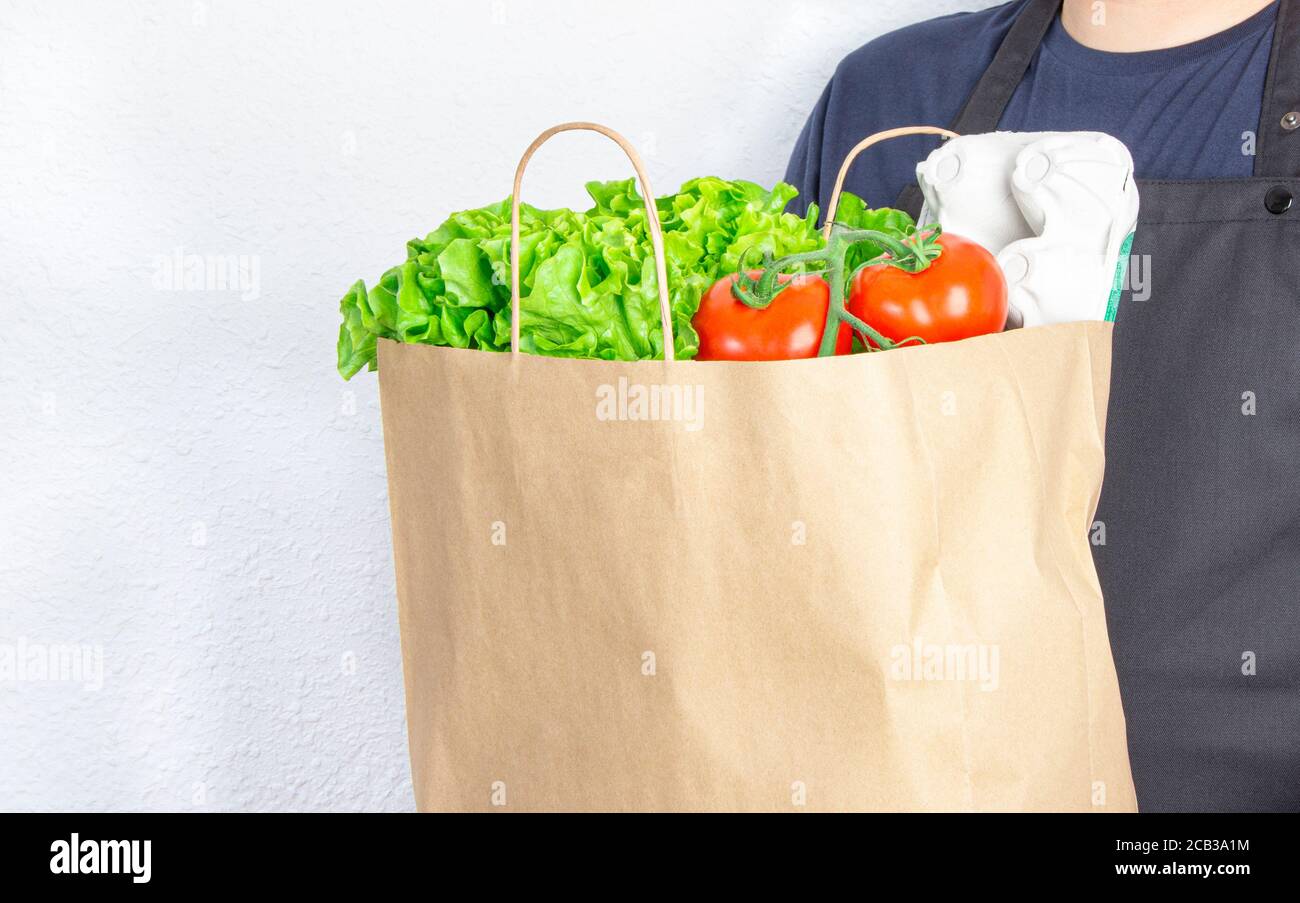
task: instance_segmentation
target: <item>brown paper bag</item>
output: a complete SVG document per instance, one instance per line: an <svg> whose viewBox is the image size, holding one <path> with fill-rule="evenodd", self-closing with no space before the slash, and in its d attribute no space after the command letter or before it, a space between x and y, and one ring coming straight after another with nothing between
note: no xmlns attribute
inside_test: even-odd
<svg viewBox="0 0 1300 903"><path fill-rule="evenodd" d="M1111 336L1109 323L1080 323L1015 331L954 343L835 358L765 363L567 360L381 341L379 355L413 779L421 810L1135 810L1121 706L1088 535L1101 483Z"/></svg>

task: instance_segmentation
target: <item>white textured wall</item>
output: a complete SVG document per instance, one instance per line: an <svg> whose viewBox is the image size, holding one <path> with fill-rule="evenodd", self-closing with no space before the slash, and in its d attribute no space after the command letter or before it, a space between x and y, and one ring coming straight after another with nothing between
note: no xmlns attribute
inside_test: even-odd
<svg viewBox="0 0 1300 903"><path fill-rule="evenodd" d="M840 56L871 37L908 22L983 3L934 0L884 4L839 0L391 2L254 3L250 0L97 3L5 0L0 16L0 662L38 644L84 644L103 654L103 689L16 673L0 680L0 809L412 809L377 387L373 374L344 385L333 371L338 297L357 276L371 280L403 257L405 239L431 230L448 212L505 197L518 153L546 125L586 117L623 129L643 149L659 193L702 173L776 181L802 121ZM628 175L615 150L595 137L563 136L537 158L527 196L538 204L578 204L584 180ZM244 255L257 278L245 292L159 283L159 256ZM742 63L749 45L764 59L753 71Z"/></svg>

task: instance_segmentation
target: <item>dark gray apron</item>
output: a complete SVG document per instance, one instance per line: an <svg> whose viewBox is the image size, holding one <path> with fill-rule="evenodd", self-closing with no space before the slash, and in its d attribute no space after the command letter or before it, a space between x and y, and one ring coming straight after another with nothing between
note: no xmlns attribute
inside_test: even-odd
<svg viewBox="0 0 1300 903"><path fill-rule="evenodd" d="M1093 529L1094 558L1106 600L1109 630L1127 716L1129 749L1141 810L1300 810L1300 199L1300 79L1300 0L1280 0L1251 178L1208 181L1139 181L1140 213L1130 270L1149 285L1149 298L1126 289L1117 312L1103 495ZM951 128L961 134L993 131L1059 8L1060 0L1030 0ZM898 205L918 213L920 193L911 185Z"/></svg>

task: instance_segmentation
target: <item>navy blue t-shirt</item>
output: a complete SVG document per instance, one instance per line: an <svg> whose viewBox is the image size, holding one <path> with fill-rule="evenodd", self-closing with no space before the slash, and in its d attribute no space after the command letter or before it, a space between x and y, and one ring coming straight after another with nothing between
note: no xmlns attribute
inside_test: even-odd
<svg viewBox="0 0 1300 903"><path fill-rule="evenodd" d="M1225 32L1186 45L1148 52L1112 53L1089 49L1072 38L1056 18L1000 121L999 129L1019 131L1101 131L1121 139L1131 151L1139 179L1203 179L1249 177L1253 171L1254 133L1258 127L1277 6L1276 2ZM947 16L906 27L872 41L843 60L806 123L791 158L786 179L801 190L790 209L803 213L808 203L828 198L843 158L858 141L876 131L906 125L951 125L1027 0L1016 0L990 9ZM937 146L937 138L906 137L875 146L859 157L846 180L846 188L876 207L894 205L901 190L915 179L915 164Z"/></svg>

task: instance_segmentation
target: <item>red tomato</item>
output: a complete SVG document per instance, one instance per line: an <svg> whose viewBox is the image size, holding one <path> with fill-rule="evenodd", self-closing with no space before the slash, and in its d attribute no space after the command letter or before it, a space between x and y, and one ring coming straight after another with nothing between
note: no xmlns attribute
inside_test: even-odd
<svg viewBox="0 0 1300 903"><path fill-rule="evenodd" d="M928 343L951 341L1001 331L1005 326L1008 310L1007 284L994 256L979 244L945 231L936 239L944 250L924 271L914 274L886 264L871 266L861 271L852 284L847 310L886 337L897 342L916 335Z"/></svg>
<svg viewBox="0 0 1300 903"><path fill-rule="evenodd" d="M829 312L829 285L819 276L797 276L782 274L778 280L786 286L765 309L751 308L733 296L732 287L736 278L734 274L717 281L704 296L692 322L700 338L697 360L733 360L766 361L817 357ZM835 355L851 352L852 333L847 324L842 324L837 340ZM760 271L752 271L750 276L757 279Z"/></svg>

